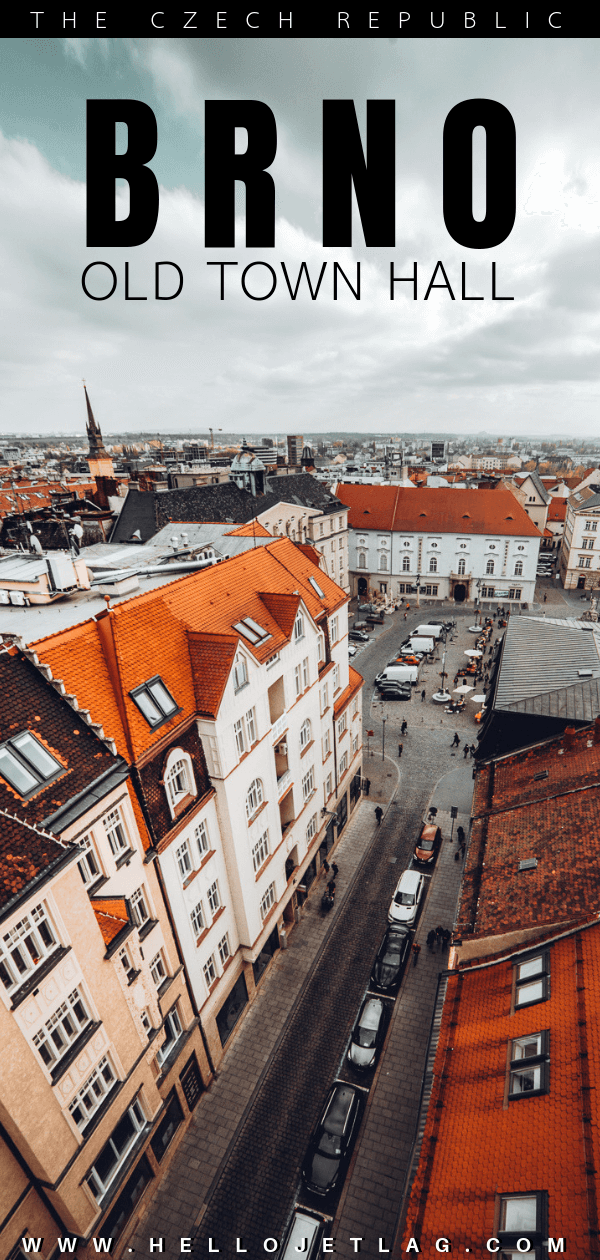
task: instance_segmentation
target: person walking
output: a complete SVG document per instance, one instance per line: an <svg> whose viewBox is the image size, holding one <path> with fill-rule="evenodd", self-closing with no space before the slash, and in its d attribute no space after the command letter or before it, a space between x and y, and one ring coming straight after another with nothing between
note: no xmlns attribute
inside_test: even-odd
<svg viewBox="0 0 600 1260"><path fill-rule="evenodd" d="M472 743L470 750L471 759L472 757L473 759L475 755L477 750L476 746Z"/></svg>
<svg viewBox="0 0 600 1260"><path fill-rule="evenodd" d="M436 941L435 929L431 928L426 938L426 943L428 948L430 952L433 952Z"/></svg>
<svg viewBox="0 0 600 1260"><path fill-rule="evenodd" d="M436 940L439 944L441 949L443 946L443 936L444 930L442 926L439 924L435 930Z"/></svg>
<svg viewBox="0 0 600 1260"><path fill-rule="evenodd" d="M380 826L382 817L383 817L383 812L382 808L378 805L375 809L375 814L377 821L377 825Z"/></svg>
<svg viewBox="0 0 600 1260"><path fill-rule="evenodd" d="M401 727L401 734L402 736L406 735L408 727L408 725L406 720L405 718L402 722Z"/></svg>
<svg viewBox="0 0 600 1260"><path fill-rule="evenodd" d="M465 836L464 828L460 824L457 829L457 842L459 845L464 842Z"/></svg>
<svg viewBox="0 0 600 1260"><path fill-rule="evenodd" d="M403 749L403 744L399 741L398 748L398 758L400 759L402 755Z"/></svg>
<svg viewBox="0 0 600 1260"><path fill-rule="evenodd" d="M415 941L412 946L413 966L416 966L418 961L420 952L422 947Z"/></svg>
<svg viewBox="0 0 600 1260"><path fill-rule="evenodd" d="M407 618L407 613L405 610L404 615L404 619L406 622Z"/></svg>
<svg viewBox="0 0 600 1260"><path fill-rule="evenodd" d="M365 794L368 798L369 795L371 782L369 778L367 778L364 782L364 788Z"/></svg>
<svg viewBox="0 0 600 1260"><path fill-rule="evenodd" d="M449 929L444 929L442 936L443 938L443 950L448 949L451 937L451 933Z"/></svg>
<svg viewBox="0 0 600 1260"><path fill-rule="evenodd" d="M332 877L327 886L327 890L330 897L334 897L336 886L335 881Z"/></svg>
<svg viewBox="0 0 600 1260"><path fill-rule="evenodd" d="M460 738L458 732L455 732L454 735L451 747L459 747L460 745Z"/></svg>
<svg viewBox="0 0 600 1260"><path fill-rule="evenodd" d="M327 859L324 859L323 864L323 868L326 874L327 873L328 873L330 869L329 862L328 864Z"/></svg>
<svg viewBox="0 0 600 1260"><path fill-rule="evenodd" d="M547 601L547 594L545 591L544 595L544 599L543 602L546 603Z"/></svg>
<svg viewBox="0 0 600 1260"><path fill-rule="evenodd" d="M336 862L333 862L331 867L332 871L333 878L336 879L338 874L339 868Z"/></svg>
<svg viewBox="0 0 600 1260"><path fill-rule="evenodd" d="M468 756L470 751L470 747L468 743L465 743L463 751L463 757L465 760Z"/></svg>
<svg viewBox="0 0 600 1260"><path fill-rule="evenodd" d="M426 694L425 688L423 688L421 692L421 702L424 702Z"/></svg>

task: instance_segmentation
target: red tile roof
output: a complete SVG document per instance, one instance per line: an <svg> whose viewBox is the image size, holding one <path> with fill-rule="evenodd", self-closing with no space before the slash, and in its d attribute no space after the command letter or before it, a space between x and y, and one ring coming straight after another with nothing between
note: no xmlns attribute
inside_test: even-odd
<svg viewBox="0 0 600 1260"><path fill-rule="evenodd" d="M349 669L349 683L334 704L334 716L337 717L345 708L354 695L358 693L363 685L364 679L350 664Z"/></svg>
<svg viewBox="0 0 600 1260"><path fill-rule="evenodd" d="M564 521L566 516L567 502L566 498L558 496L553 496L549 505L547 519L557 521Z"/></svg>
<svg viewBox="0 0 600 1260"><path fill-rule="evenodd" d="M511 491L497 487L492 490L439 488L424 488L417 491L391 486L376 486L339 483L335 491L341 501L349 507L349 525L356 530L369 529L403 532L482 534L493 534L540 537L540 533Z"/></svg>
<svg viewBox="0 0 600 1260"><path fill-rule="evenodd" d="M421 1253L434 1256L436 1238L450 1238L453 1254L487 1255L486 1240L499 1234L495 1211L497 1195L547 1191L549 1237L564 1237L567 1254L584 1258L598 1253L589 1204L595 1203L600 1150L600 927L596 924L553 944L550 951L551 982L549 999L511 1014L512 964L504 959L486 969L450 974L434 1070L434 1081L418 1168L410 1197L401 1252L403 1257L411 1235L418 1238ZM548 1093L504 1102L508 1045L514 1038L549 1029L551 1054Z"/></svg>
<svg viewBox="0 0 600 1260"><path fill-rule="evenodd" d="M125 900L104 898L99 900L92 898L91 902L105 945L108 946L130 921Z"/></svg>
<svg viewBox="0 0 600 1260"><path fill-rule="evenodd" d="M45 830L5 809L0 809L0 906L5 906L50 867L56 864L73 846L64 843Z"/></svg>
<svg viewBox="0 0 600 1260"><path fill-rule="evenodd" d="M272 537L270 533L258 520L253 520L244 524L238 526L225 534L226 537Z"/></svg>

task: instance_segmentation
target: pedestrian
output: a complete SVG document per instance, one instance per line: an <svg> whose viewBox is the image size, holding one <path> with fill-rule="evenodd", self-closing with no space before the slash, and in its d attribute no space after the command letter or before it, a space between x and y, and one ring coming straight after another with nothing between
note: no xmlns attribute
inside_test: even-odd
<svg viewBox="0 0 600 1260"><path fill-rule="evenodd" d="M375 814L377 821L378 827L381 823L381 820L383 816L383 812L382 808L378 805L375 809Z"/></svg>
<svg viewBox="0 0 600 1260"><path fill-rule="evenodd" d="M460 845L460 854L464 859L465 851L465 844L463 840Z"/></svg>
<svg viewBox="0 0 600 1260"><path fill-rule="evenodd" d="M404 619L406 622L407 618L407 613L405 610L404 615Z"/></svg>
<svg viewBox="0 0 600 1260"><path fill-rule="evenodd" d="M477 750L475 745L473 744L472 743L470 750L471 759L472 757L473 759L475 755Z"/></svg>
<svg viewBox="0 0 600 1260"><path fill-rule="evenodd" d="M423 688L421 692L421 702L424 702L426 694L425 688Z"/></svg>
<svg viewBox="0 0 600 1260"><path fill-rule="evenodd" d="M332 877L327 886L327 890L330 897L334 897L336 886L335 881Z"/></svg>
<svg viewBox="0 0 600 1260"><path fill-rule="evenodd" d="M470 750L470 747L468 743L465 743L464 747L463 754L464 759L466 759L469 754Z"/></svg>
<svg viewBox="0 0 600 1260"><path fill-rule="evenodd" d="M457 843L460 844L464 842L465 836L464 828L460 824L457 829Z"/></svg>
<svg viewBox="0 0 600 1260"><path fill-rule="evenodd" d="M324 859L323 863L323 867L325 872L328 873L330 869L329 862L328 864L327 859Z"/></svg>
<svg viewBox="0 0 600 1260"><path fill-rule="evenodd" d="M458 674L456 674L454 678L454 686L456 687L458 684Z"/></svg>
<svg viewBox="0 0 600 1260"><path fill-rule="evenodd" d="M420 952L422 947L415 941L412 946L413 966L416 966L418 961Z"/></svg>
<svg viewBox="0 0 600 1260"><path fill-rule="evenodd" d="M455 732L451 747L459 747L460 745L460 738L458 732Z"/></svg>
<svg viewBox="0 0 600 1260"><path fill-rule="evenodd" d="M398 758L400 759L402 755L403 749L403 744L399 741L398 748Z"/></svg>
<svg viewBox="0 0 600 1260"><path fill-rule="evenodd" d="M402 722L401 727L401 733L403 736L407 734L408 725L406 720L405 718Z"/></svg>
<svg viewBox="0 0 600 1260"><path fill-rule="evenodd" d="M443 936L444 930L442 926L439 924L435 930L436 939L439 944L441 949L443 946Z"/></svg>
<svg viewBox="0 0 600 1260"><path fill-rule="evenodd" d="M544 593L544 598L543 602L546 603L547 601L547 593Z"/></svg>
<svg viewBox="0 0 600 1260"><path fill-rule="evenodd" d="M336 862L333 862L331 867L332 871L333 878L336 879L338 874L339 868Z"/></svg>
<svg viewBox="0 0 600 1260"><path fill-rule="evenodd" d="M365 794L368 798L369 795L371 782L369 778L367 778L364 782L364 788Z"/></svg>
<svg viewBox="0 0 600 1260"><path fill-rule="evenodd" d="M459 860L461 855L459 850L456 850L455 854L454 855L454 859L457 863Z"/></svg>
<svg viewBox="0 0 600 1260"><path fill-rule="evenodd" d="M448 949L451 937L451 933L449 929L444 929L442 936L443 936L443 949Z"/></svg>
<svg viewBox="0 0 600 1260"><path fill-rule="evenodd" d="M427 935L426 939L426 943L428 948L430 952L433 952L436 941L436 936L435 931L432 927Z"/></svg>

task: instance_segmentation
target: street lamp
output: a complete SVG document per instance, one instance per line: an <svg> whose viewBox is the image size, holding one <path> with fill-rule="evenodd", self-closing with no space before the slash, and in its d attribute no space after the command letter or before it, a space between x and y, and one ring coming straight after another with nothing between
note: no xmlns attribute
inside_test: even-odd
<svg viewBox="0 0 600 1260"><path fill-rule="evenodd" d="M481 619L480 601L481 579L476 580L476 601L478 614Z"/></svg>
<svg viewBox="0 0 600 1260"><path fill-rule="evenodd" d="M416 604L417 609L421 608L419 600L421 581L420 574L417 574L416 581L415 580L416 593L417 597Z"/></svg>
<svg viewBox="0 0 600 1260"><path fill-rule="evenodd" d="M385 724L387 719L386 716L383 716L382 721L382 760L386 759L385 758Z"/></svg>

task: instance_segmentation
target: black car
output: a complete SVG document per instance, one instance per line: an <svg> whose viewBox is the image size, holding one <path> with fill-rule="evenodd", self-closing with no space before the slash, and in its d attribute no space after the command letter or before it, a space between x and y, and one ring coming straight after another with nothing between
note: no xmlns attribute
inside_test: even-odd
<svg viewBox="0 0 600 1260"><path fill-rule="evenodd" d="M351 1064L357 1069L368 1069L374 1067L384 1038L387 1025L387 1010L386 1003L380 998L368 995L363 1003L351 1036L348 1058Z"/></svg>
<svg viewBox="0 0 600 1260"><path fill-rule="evenodd" d="M358 1128L361 1094L354 1086L341 1082L336 1082L330 1092L319 1122L312 1136L302 1169L302 1176L308 1190L312 1193L322 1197L331 1193L341 1182L341 1176L346 1166Z"/></svg>
<svg viewBox="0 0 600 1260"><path fill-rule="evenodd" d="M362 642L370 642L370 636L367 632L359 630L350 629L348 633L348 638L355 641Z"/></svg>
<svg viewBox="0 0 600 1260"><path fill-rule="evenodd" d="M388 928L378 951L371 975L371 983L374 988L386 992L392 989L399 984L411 946L411 933L405 926L392 924Z"/></svg>
<svg viewBox="0 0 600 1260"><path fill-rule="evenodd" d="M392 681L386 683L378 684L379 693L381 700L393 700L408 701L411 699L412 691L411 684Z"/></svg>

